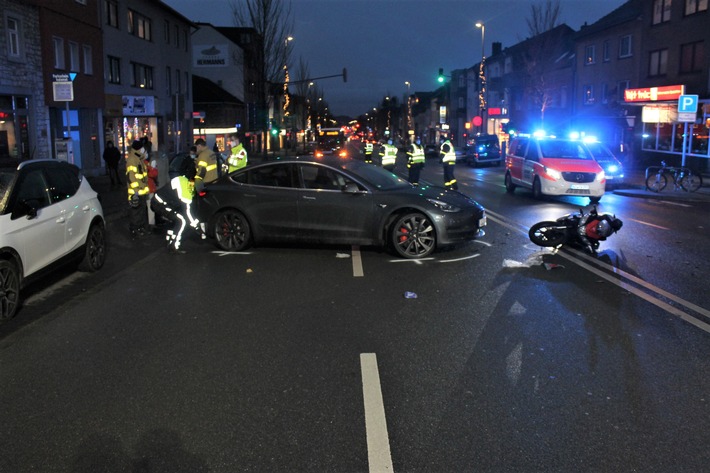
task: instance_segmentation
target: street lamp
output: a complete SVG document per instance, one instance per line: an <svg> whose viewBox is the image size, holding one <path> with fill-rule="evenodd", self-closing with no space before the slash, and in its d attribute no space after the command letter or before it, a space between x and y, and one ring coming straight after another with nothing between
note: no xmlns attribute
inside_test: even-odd
<svg viewBox="0 0 710 473"><path fill-rule="evenodd" d="M407 86L407 127L408 133L407 133L409 136L409 131L413 130L412 129L412 125L411 104L411 100L410 87L411 85L409 81L405 81L405 85Z"/></svg>
<svg viewBox="0 0 710 473"><path fill-rule="evenodd" d="M483 132L484 128L483 113L486 108L486 101L485 97L486 85L486 79L484 70L485 62L485 49L484 45L485 37L485 24L479 21L474 25L481 29L481 59L479 73L480 80L479 99L479 115L481 119L480 131Z"/></svg>

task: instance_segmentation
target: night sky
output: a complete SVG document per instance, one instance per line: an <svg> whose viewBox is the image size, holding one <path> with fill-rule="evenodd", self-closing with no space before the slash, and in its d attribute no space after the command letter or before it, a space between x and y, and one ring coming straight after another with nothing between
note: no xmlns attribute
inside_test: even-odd
<svg viewBox="0 0 710 473"><path fill-rule="evenodd" d="M340 77L317 81L332 114L356 116L377 107L385 96L397 96L401 101L407 92L406 80L411 83L410 92L431 91L437 89L436 76L440 67L448 74L450 70L469 67L481 60L481 29L474 26L479 20L485 23L485 55L490 55L492 42L501 42L505 49L529 37L527 22L533 1L525 0L292 0L291 14L294 21L292 67L302 58L307 62L312 77L340 74L344 66L348 69L348 82L344 84ZM210 23L216 26L233 26L230 5L236 0L162 0L168 5L192 21ZM586 22L591 24L623 4L626 0L561 0L561 21L577 31Z"/></svg>

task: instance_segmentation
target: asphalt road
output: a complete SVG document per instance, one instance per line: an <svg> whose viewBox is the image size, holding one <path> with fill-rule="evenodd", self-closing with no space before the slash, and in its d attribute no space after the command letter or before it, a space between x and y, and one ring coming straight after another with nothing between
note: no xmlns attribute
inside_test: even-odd
<svg viewBox="0 0 710 473"><path fill-rule="evenodd" d="M552 252L533 246L526 237L527 228L536 221L560 216L585 204L581 199L536 201L526 192L504 193L501 168L467 169L456 168L462 191L477 198L490 212L485 238L438 252L425 261L405 261L376 248L280 246L257 247L243 253L224 254L194 237L186 242L187 255L168 255L159 235L135 242L128 239L123 219L110 218L111 253L106 267L97 275L65 273L30 289L28 300L15 319L0 327L0 408L2 413L0 471L369 472L703 471L707 468L709 356L706 229L707 211L703 204L606 195L599 206L624 218L624 229L604 243L598 260L570 251ZM424 178L439 183L441 167L428 163Z"/></svg>

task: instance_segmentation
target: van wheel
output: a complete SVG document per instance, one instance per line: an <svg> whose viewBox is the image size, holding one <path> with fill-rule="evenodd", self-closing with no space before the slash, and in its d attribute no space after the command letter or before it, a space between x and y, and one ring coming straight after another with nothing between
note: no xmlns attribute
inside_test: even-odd
<svg viewBox="0 0 710 473"><path fill-rule="evenodd" d="M536 199L542 199L543 197L542 191L541 188L541 183L539 177L535 177L532 188L533 197Z"/></svg>
<svg viewBox="0 0 710 473"><path fill-rule="evenodd" d="M505 187L507 192L512 194L515 190L517 186L512 182L512 178L510 174L510 172L506 172L505 177Z"/></svg>
<svg viewBox="0 0 710 473"><path fill-rule="evenodd" d="M597 196L599 197L590 197L590 203L592 204L596 204L601 200L601 196Z"/></svg>

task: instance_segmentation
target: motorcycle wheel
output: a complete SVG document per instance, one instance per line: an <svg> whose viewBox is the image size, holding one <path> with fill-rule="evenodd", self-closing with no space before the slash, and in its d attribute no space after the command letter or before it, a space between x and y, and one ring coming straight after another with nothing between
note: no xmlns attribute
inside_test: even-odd
<svg viewBox="0 0 710 473"><path fill-rule="evenodd" d="M547 247L555 247L563 244L566 240L566 236L565 231L559 229L560 224L558 222L546 221L535 223L531 228L530 227L528 234L531 241L538 246Z"/></svg>

